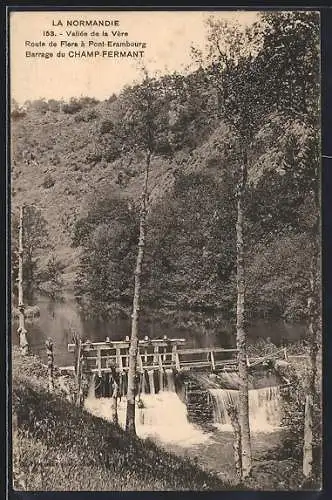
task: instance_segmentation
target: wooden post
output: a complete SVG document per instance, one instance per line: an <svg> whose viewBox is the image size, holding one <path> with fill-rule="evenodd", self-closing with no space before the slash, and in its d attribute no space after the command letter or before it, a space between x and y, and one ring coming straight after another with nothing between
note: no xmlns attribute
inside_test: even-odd
<svg viewBox="0 0 332 500"><path fill-rule="evenodd" d="M180 367L181 369L180 364L179 354L177 351L175 354L175 360L176 370L179 371L180 371Z"/></svg>
<svg viewBox="0 0 332 500"><path fill-rule="evenodd" d="M285 346L283 349L284 353L284 357L287 362L288 359L287 349Z"/></svg>
<svg viewBox="0 0 332 500"><path fill-rule="evenodd" d="M99 347L97 347L97 364L98 372L98 376L101 377L101 348Z"/></svg>
<svg viewBox="0 0 332 500"><path fill-rule="evenodd" d="M215 371L215 366L214 353L215 352L211 351L211 360L212 370Z"/></svg>
<svg viewBox="0 0 332 500"><path fill-rule="evenodd" d="M153 363L154 365L158 363L159 355L158 357L159 349L159 348L157 344L154 347L154 352Z"/></svg>
<svg viewBox="0 0 332 500"><path fill-rule="evenodd" d="M117 362L119 369L120 373L124 372L123 371L123 366L121 353L121 349L119 348L116 349Z"/></svg>
<svg viewBox="0 0 332 500"><path fill-rule="evenodd" d="M139 369L143 374L144 368L143 370L143 365L142 356L138 350L137 358Z"/></svg>
<svg viewBox="0 0 332 500"><path fill-rule="evenodd" d="M77 358L76 373L77 389L76 402L77 406L81 406L81 346L82 342L80 338L78 341L77 348Z"/></svg>
<svg viewBox="0 0 332 500"><path fill-rule="evenodd" d="M177 346L175 343L172 348L172 361L174 364L175 366L176 364L176 360Z"/></svg>
<svg viewBox="0 0 332 500"><path fill-rule="evenodd" d="M112 421L114 424L118 424L118 420L117 401L119 393L119 386L115 378L116 371L114 370L112 374L113 379L112 388L111 412L112 416Z"/></svg>
<svg viewBox="0 0 332 500"><path fill-rule="evenodd" d="M23 224L24 208L23 206L20 207L19 224L19 236L18 259L18 299L19 321L19 326L17 331L19 335L19 342L22 354L26 356L29 352L29 345L27 337L27 331L25 327L25 307L23 297L23 256L24 252L23 239Z"/></svg>
<svg viewBox="0 0 332 500"><path fill-rule="evenodd" d="M47 354L48 378L49 391L53 391L54 389L54 360L53 347L53 343L51 339L49 339L45 342Z"/></svg>

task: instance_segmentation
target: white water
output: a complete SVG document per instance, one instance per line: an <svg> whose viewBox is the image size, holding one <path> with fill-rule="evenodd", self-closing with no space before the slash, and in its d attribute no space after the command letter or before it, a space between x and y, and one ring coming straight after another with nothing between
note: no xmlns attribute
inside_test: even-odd
<svg viewBox="0 0 332 500"><path fill-rule="evenodd" d="M249 417L250 427L252 431L268 432L277 428L280 424L280 396L279 387L276 386L258 389L249 390ZM231 421L227 409L227 403L230 402L236 407L238 403L238 391L225 389L209 389L212 396L214 407L214 421L218 427L224 430L231 429Z"/></svg>
<svg viewBox="0 0 332 500"><path fill-rule="evenodd" d="M147 373L151 392L147 393L144 386L140 398L143 403L143 408L136 407L136 431L138 436L142 438L151 438L162 443L188 447L205 443L213 438L213 434L204 432L198 427L188 422L186 405L181 401L175 391L174 375L172 369L167 369L165 378L160 377L160 385L163 389L156 394L153 369ZM249 390L249 411L250 427L253 432L271 432L280 424L279 387L268 387L263 389ZM214 423L219 430L226 431L232 431L231 421L227 411L227 402L231 401L235 407L238 403L238 391L225 389L210 389L214 408ZM111 420L111 398L95 398L94 381L92 377L89 389L88 395L85 401L85 407L90 413L107 420ZM118 415L119 425L125 429L126 409L126 398L122 398L118 403Z"/></svg>
<svg viewBox="0 0 332 500"><path fill-rule="evenodd" d="M151 394L155 394L155 390L154 377L154 371L152 370L151 369L148 373L149 380L150 392Z"/></svg>
<svg viewBox="0 0 332 500"><path fill-rule="evenodd" d="M156 394L155 390L153 369L148 374L150 389L150 393L145 393L145 387L143 387L143 391L140 398L143 403L143 409L136 406L135 417L136 431L138 436L142 438L149 437L167 444L175 444L185 447L199 444L208 440L209 436L194 425L188 422L186 405L181 401L175 391L174 374L172 369L166 369L167 387L164 387L164 378L160 378L160 386L164 389ZM96 416L109 420L111 419L111 398L96 398L94 388L94 377L92 377L89 388L88 395L85 401L85 407L88 411ZM119 425L125 429L126 411L126 398L122 398L118 403L118 415Z"/></svg>
<svg viewBox="0 0 332 500"><path fill-rule="evenodd" d="M167 444L176 444L185 447L202 443L208 440L209 436L198 428L187 421L186 408L175 392L166 391L155 394L142 394L141 397L145 408L140 408L136 407L136 431L138 436L142 438L150 437ZM111 398L98 398L88 396L85 402L85 407L88 411L96 416L109 420L111 417ZM125 428L126 406L126 398L123 398L118 404L118 416L120 427Z"/></svg>

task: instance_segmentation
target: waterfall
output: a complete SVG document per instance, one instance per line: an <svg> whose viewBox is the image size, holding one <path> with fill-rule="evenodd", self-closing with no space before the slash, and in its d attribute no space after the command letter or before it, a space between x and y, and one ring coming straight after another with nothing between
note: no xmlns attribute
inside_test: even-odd
<svg viewBox="0 0 332 500"><path fill-rule="evenodd" d="M167 387L168 391L176 392L175 391L174 374L173 370L171 369L166 369L167 383Z"/></svg>
<svg viewBox="0 0 332 500"><path fill-rule="evenodd" d="M156 392L155 388L154 375L154 370L149 370L148 373L149 382L150 390L150 394L155 394Z"/></svg>
<svg viewBox="0 0 332 500"><path fill-rule="evenodd" d="M249 419L251 431L268 431L280 425L280 392L278 386L249 390ZM238 403L238 391L225 389L210 389L209 391L212 397L213 408L214 412L214 423L228 426L232 424L227 411L227 403L231 402L235 407Z"/></svg>
<svg viewBox="0 0 332 500"><path fill-rule="evenodd" d="M179 446L188 447L199 444L211 439L211 436L204 432L193 424L189 423L187 419L187 410L186 406L180 399L175 391L166 390L165 389L156 394L154 393L149 394L143 393L140 396L142 405L136 406L135 415L136 431L138 436L142 438L152 438L162 443L169 444L175 444ZM84 403L86 410L98 417L110 420L112 415L110 398L95 398L92 393L89 394ZM119 425L123 428L125 428L127 402L125 396L118 401L118 415ZM173 371L169 370L167 374L167 380L170 387L174 387L174 380ZM152 371L148 373L150 381L153 373Z"/></svg>
<svg viewBox="0 0 332 500"><path fill-rule="evenodd" d="M95 374L92 374L89 381L88 394L88 398L95 398L96 379L96 378Z"/></svg>

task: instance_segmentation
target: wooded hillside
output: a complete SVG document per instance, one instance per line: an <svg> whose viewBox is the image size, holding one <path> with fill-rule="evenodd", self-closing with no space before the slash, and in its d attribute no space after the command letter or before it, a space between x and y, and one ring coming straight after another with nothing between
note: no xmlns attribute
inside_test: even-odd
<svg viewBox="0 0 332 500"><path fill-rule="evenodd" d="M319 27L317 13L292 12L281 15L265 14L259 22L264 25L263 35L252 54L242 55L232 67L220 68L212 57L189 76L174 74L153 80L157 113L154 123L156 140L151 165L146 263L144 269L144 301L146 305L198 310L218 309L230 316L235 306L235 181L239 143L232 127L247 129L250 142L248 161L248 187L245 200L247 285L248 310L253 315L301 319L305 313L310 257L310 235L315 225L319 182ZM86 97L74 98L68 103L41 100L12 106L12 210L22 203L39 207L48 224L49 239L65 268L66 286L75 286L78 294L95 303L106 304L112 301L130 302L133 291L133 273L138 232L138 213L144 175L144 148L136 142L135 117L130 115L130 102L145 89L134 85L102 102ZM212 22L208 28L211 41L218 28ZM234 124L231 120L239 115L244 122Z"/></svg>

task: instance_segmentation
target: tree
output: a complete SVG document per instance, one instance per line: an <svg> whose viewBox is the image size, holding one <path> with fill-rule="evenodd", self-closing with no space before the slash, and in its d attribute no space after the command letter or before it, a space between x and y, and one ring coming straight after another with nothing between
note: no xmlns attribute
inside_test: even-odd
<svg viewBox="0 0 332 500"><path fill-rule="evenodd" d="M48 237L47 222L43 216L40 209L34 206L26 205L24 209L23 225L24 243L23 266L23 272L24 294L28 303L31 304L33 300L33 296L40 283L40 277L38 274L38 255L40 251L50 248ZM18 263L17 259L18 245L18 218L15 212L12 219L12 270L13 284L16 281L18 273ZM14 292L16 292L16 288L14 284Z"/></svg>
<svg viewBox="0 0 332 500"><path fill-rule="evenodd" d="M62 266L60 262L57 258L55 254L52 254L50 258L48 259L45 272L42 274L41 278L43 282L43 289L53 300L61 296L61 292L63 287Z"/></svg>
<svg viewBox="0 0 332 500"><path fill-rule="evenodd" d="M19 325L18 332L20 341L20 345L22 352L24 355L28 354L28 350L29 346L27 338L27 331L25 328L25 324L24 315L25 307L23 297L23 264L24 250L23 235L24 213L24 208L22 205L20 208L19 223L19 230L18 255L18 297L19 319Z"/></svg>
<svg viewBox="0 0 332 500"><path fill-rule="evenodd" d="M238 247L238 333L243 317L241 313L244 304L243 269L241 262L242 217L243 203L246 203L247 221L245 235L251 230L251 237L266 246L278 235L284 237L292 231L299 241L298 230L306 231L309 240L307 246L312 257L308 282L303 288L302 299L308 292L309 346L311 363L310 376L308 382L309 394L313 394L315 385L318 321L317 306L319 299L317 291L319 206L318 186L319 150L318 132L319 128L318 100L319 82L319 20L316 12L263 13L259 22L242 32L237 28L228 29L226 25L211 20L209 24L209 55L213 60L207 72L211 82L216 85L221 114L227 118L242 145L240 176L237 193L238 211L237 237ZM308 458L306 474L310 474L310 460L312 445L308 442L305 447ZM312 404L307 403L308 428L311 427ZM248 173L250 190L244 188ZM307 433L308 441L312 442L310 428ZM277 203L281 195L285 203ZM290 297L294 293L291 289L287 291ZM260 201L262 209L257 205L256 198ZM241 332L240 339L245 340ZM245 378L245 367L242 372Z"/></svg>
<svg viewBox="0 0 332 500"><path fill-rule="evenodd" d="M241 476L244 480L250 475L252 464L249 419L248 374L246 346L247 342L245 324L245 244L244 240L245 210L244 204L247 187L248 167L248 158L250 153L253 134L256 124L257 108L254 104L255 88L255 73L251 71L252 59L251 51L256 49L256 26L244 31L236 24L232 25L224 21L216 21L212 17L208 21L208 59L210 63L206 70L207 77L210 82L217 90L219 111L234 136L233 152L230 156L236 171L236 179L235 194L237 206L236 237L236 248L237 268L236 273L237 295L236 318L236 338L238 353L239 391L239 403L238 407L241 442Z"/></svg>
<svg viewBox="0 0 332 500"><path fill-rule="evenodd" d="M274 134L273 150L278 156L277 162L283 176L283 182L291 186L291 196L294 212L294 200L296 209L301 208L302 214L298 216L307 238L306 245L308 249L309 263L304 272L306 283L304 287L307 302L306 313L308 325L308 352L310 363L306 384L305 419L303 453L303 472L306 479L311 478L313 471L313 443L315 439L313 432L313 420L314 404L317 399L317 357L321 341L320 337L319 246L320 203L319 188L320 147L319 134L320 119L319 106L320 47L319 40L319 16L318 12L300 12L268 13L262 16L265 24L263 44L255 63L257 73L263 75L259 84L265 99L261 99L263 110L262 116L269 116L271 124L281 124L279 135ZM266 175L266 170L262 169L263 161L258 169L262 176Z"/></svg>
<svg viewBox="0 0 332 500"><path fill-rule="evenodd" d="M87 213L76 221L74 225L72 244L75 247L81 246L80 268L75 285L76 292L83 300L83 304L87 304L89 312L96 312L99 316L111 304L122 302L128 305L132 299L133 291L132 276L130 270L134 267L138 233L138 211L133 203L123 195L120 195L107 187L106 191L99 191L98 196L93 195L86 201Z"/></svg>
<svg viewBox="0 0 332 500"><path fill-rule="evenodd" d="M132 322L129 355L128 383L127 400L126 431L136 433L135 422L136 371L138 348L138 323L140 310L142 269L146 242L146 228L149 198L148 187L152 155L158 150L158 146L165 136L165 131L167 122L161 121L163 117L163 105L167 102L166 95L158 80L151 78L146 73L141 85L129 89L126 97L126 107L125 126L134 145L144 150L145 158L144 178L139 216L139 232L138 247L134 277L134 293L132 311Z"/></svg>

